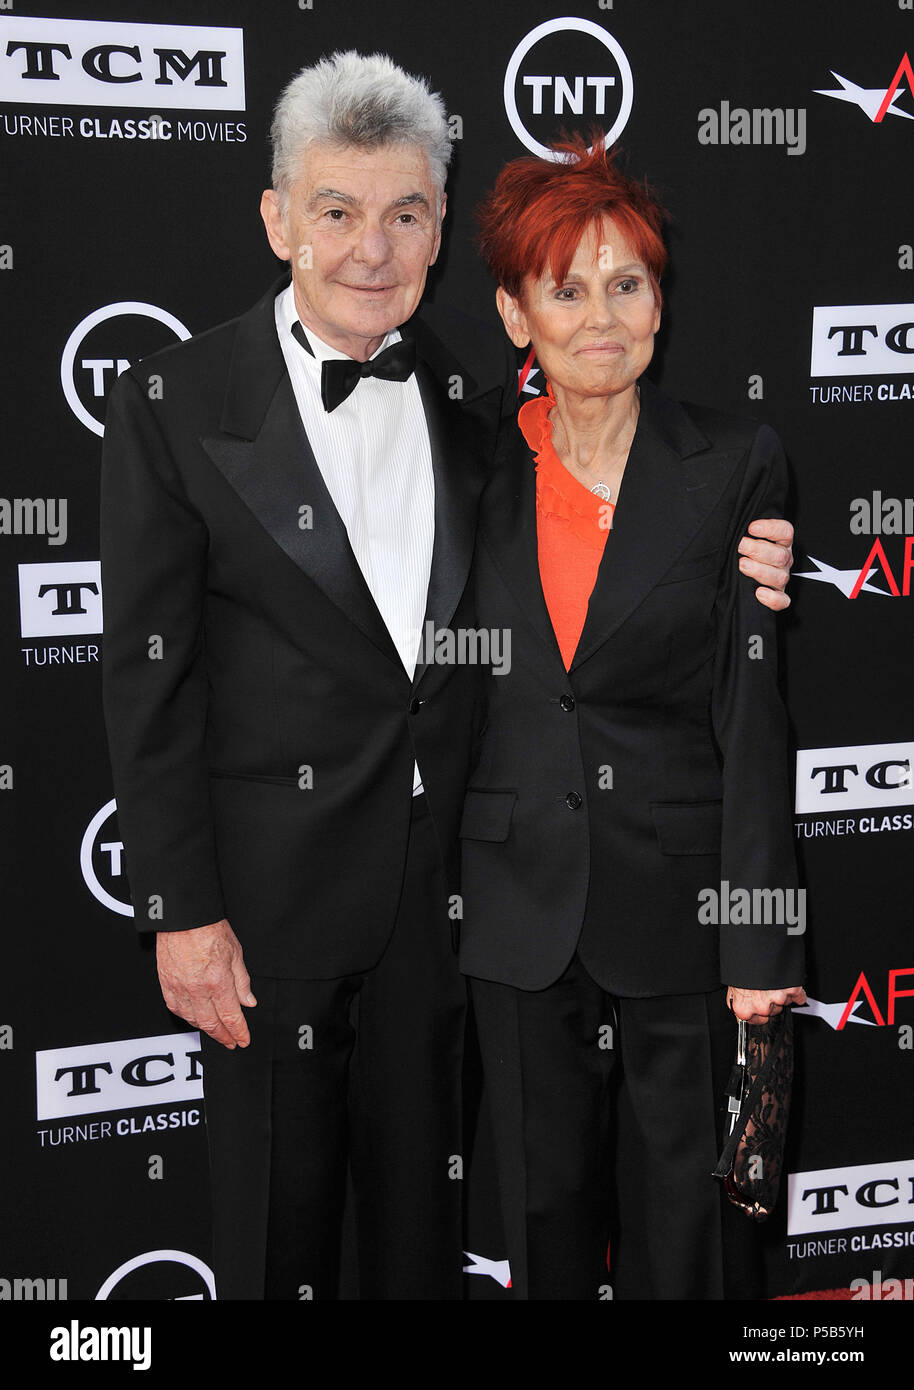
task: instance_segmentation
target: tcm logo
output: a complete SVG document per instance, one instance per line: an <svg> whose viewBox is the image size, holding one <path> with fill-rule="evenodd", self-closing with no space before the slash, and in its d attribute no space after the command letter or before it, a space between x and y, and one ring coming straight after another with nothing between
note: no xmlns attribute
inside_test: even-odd
<svg viewBox="0 0 914 1390"><path fill-rule="evenodd" d="M896 103L902 96L909 96L914 83L914 72L909 56L905 53L888 87L865 88L831 70L833 76L840 85L835 89L814 89L815 93L858 106L873 123L880 124L888 114L907 119L914 119L914 111L899 108ZM910 84L908 88L900 86L903 78Z"/></svg>
<svg viewBox="0 0 914 1390"><path fill-rule="evenodd" d="M203 1076L198 1032L194 1031L36 1052L37 1120L45 1120L99 1112L203 1099Z"/></svg>
<svg viewBox="0 0 914 1390"><path fill-rule="evenodd" d="M91 893L103 906L120 915L134 917L134 910L130 901L124 861L124 846L118 832L116 818L116 801L112 798L91 819L84 832L80 848L80 867L85 882Z"/></svg>
<svg viewBox="0 0 914 1390"><path fill-rule="evenodd" d="M68 106L100 106L227 110L244 110L245 103L242 29L5 16L0 19L0 102Z"/></svg>
<svg viewBox="0 0 914 1390"><path fill-rule="evenodd" d="M788 1175L788 1236L857 1227L914 1222L914 1158L912 1160L801 1172Z"/></svg>
<svg viewBox="0 0 914 1390"><path fill-rule="evenodd" d="M102 629L102 599L100 561L75 562L20 564L18 568L20 603L20 628L22 637L63 637L81 633L100 633Z"/></svg>
<svg viewBox="0 0 914 1390"><path fill-rule="evenodd" d="M596 122L607 130L606 145L611 144L623 130L629 118L633 100L633 79L630 64L620 44L609 32L587 19L567 17L550 20L531 30L516 47L508 63L504 83L504 105L511 128L521 143L539 157L552 158L547 142L562 128L588 127Z"/></svg>
<svg viewBox="0 0 914 1390"><path fill-rule="evenodd" d="M822 306L813 308L810 375L820 377L899 374L914 372L914 304L885 304L879 305Z"/></svg>
<svg viewBox="0 0 914 1390"><path fill-rule="evenodd" d="M185 1251L161 1249L130 1258L117 1268L104 1282L95 1296L95 1301L211 1301L216 1299L214 1277L210 1268L199 1258Z"/></svg>
<svg viewBox="0 0 914 1390"><path fill-rule="evenodd" d="M104 306L88 314L70 333L61 358L61 384L66 400L77 419L96 435L104 436L103 423L107 393L116 378L135 361L177 339L182 341L192 336L184 324L168 311L152 304L135 301L123 301ZM150 321L155 322L159 327L151 327Z"/></svg>
<svg viewBox="0 0 914 1390"><path fill-rule="evenodd" d="M797 813L843 812L847 810L914 804L914 782L911 775L914 762L914 741L901 743L866 745L797 750L795 808Z"/></svg>

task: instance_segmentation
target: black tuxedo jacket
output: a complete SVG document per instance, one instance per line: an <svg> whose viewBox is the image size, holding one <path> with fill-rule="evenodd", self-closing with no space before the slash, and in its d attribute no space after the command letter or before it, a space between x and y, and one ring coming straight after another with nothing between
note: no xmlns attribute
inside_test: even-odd
<svg viewBox="0 0 914 1390"><path fill-rule="evenodd" d="M545 988L562 974L577 947L590 973L608 990L632 997L709 990L722 983L760 989L801 983L804 942L781 925L714 925L699 921L700 889L796 889L787 768L786 717L778 691L775 617L754 599L755 584L737 572L737 543L753 518L782 515L787 466L773 431L705 409L679 406L642 378L641 416L574 663L565 671L543 596L537 560L534 457L514 421L504 428L493 475L482 498L476 573L478 624L511 632L511 671L487 677L488 717L462 820L464 912L460 967L472 975L530 990Z"/></svg>
<svg viewBox="0 0 914 1390"><path fill-rule="evenodd" d="M101 521L105 616L103 696L118 811L138 928L187 929L227 917L242 944L249 971L272 976L328 978L369 968L379 959L395 919L409 831L413 761L417 759L451 884L456 889L457 832L478 708L479 668L420 664L411 683L369 592L305 435L275 329L274 299L286 275L244 316L141 361L122 375L111 393L103 455ZM430 434L435 484L435 537L426 619L439 627L473 626L468 588L479 498L513 366L507 356L480 382L420 318L402 328L417 339L417 375Z"/></svg>

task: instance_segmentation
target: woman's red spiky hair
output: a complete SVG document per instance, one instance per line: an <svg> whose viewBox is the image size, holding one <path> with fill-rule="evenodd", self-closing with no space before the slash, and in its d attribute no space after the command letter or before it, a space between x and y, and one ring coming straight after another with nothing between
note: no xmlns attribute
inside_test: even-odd
<svg viewBox="0 0 914 1390"><path fill-rule="evenodd" d="M567 136L550 147L560 156L554 161L531 156L513 160L500 171L494 187L477 209L480 250L496 282L515 298L521 297L524 279L540 277L548 265L555 283L563 282L582 236L605 215L611 218L649 272L659 304L659 282L668 258L661 235L666 213L646 185L628 177L619 167L617 146L607 152L602 131L593 130L591 149L582 135Z"/></svg>

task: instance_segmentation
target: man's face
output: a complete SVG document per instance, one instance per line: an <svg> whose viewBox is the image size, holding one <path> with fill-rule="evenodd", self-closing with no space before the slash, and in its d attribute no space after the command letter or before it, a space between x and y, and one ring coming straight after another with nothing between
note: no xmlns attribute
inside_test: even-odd
<svg viewBox="0 0 914 1390"><path fill-rule="evenodd" d="M303 324L331 346L358 360L367 360L388 331L403 323L416 309L424 288L427 270L437 257L445 199L438 205L427 154L414 144L396 143L373 149L315 143L307 150L290 193L286 218L281 217L276 192L267 189L262 198L261 211L273 251L291 264L296 309Z"/></svg>

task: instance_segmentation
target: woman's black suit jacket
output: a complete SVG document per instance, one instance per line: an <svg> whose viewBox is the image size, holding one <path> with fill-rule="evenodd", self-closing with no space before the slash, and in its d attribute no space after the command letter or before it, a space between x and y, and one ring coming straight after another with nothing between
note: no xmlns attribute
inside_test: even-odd
<svg viewBox="0 0 914 1390"><path fill-rule="evenodd" d="M724 983L755 989L797 985L803 977L803 935L769 920L778 895L760 899L751 925L700 922L700 890L797 889L789 795L786 716L778 690L775 615L755 600L755 583L738 572L736 547L751 519L783 515L787 465L773 430L710 410L675 403L642 377L640 418L574 663L566 673L543 596L537 560L534 457L514 420L503 430L494 472L482 499L475 572L478 624L510 633L510 670L487 677L488 716L462 814L462 970L470 975L536 991L558 980L577 949L590 974L611 993L636 996L705 991Z"/></svg>

